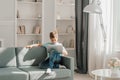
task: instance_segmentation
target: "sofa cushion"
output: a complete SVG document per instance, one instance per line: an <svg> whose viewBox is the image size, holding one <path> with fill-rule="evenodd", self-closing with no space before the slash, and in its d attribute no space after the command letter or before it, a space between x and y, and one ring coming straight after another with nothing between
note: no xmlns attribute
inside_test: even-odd
<svg viewBox="0 0 120 80"><path fill-rule="evenodd" d="M71 77L71 70L67 69L54 69L52 70L56 72L56 77L54 78L66 78Z"/></svg>
<svg viewBox="0 0 120 80"><path fill-rule="evenodd" d="M29 80L29 76L28 73L25 72L17 68L13 67L9 67L7 68L0 68L0 80Z"/></svg>
<svg viewBox="0 0 120 80"><path fill-rule="evenodd" d="M28 49L30 48L25 48L19 47L15 49L17 54L16 53L17 57L17 61L19 66L26 66L30 65L34 66L38 66L39 63L44 60L47 56L47 51L45 47L35 47Z"/></svg>
<svg viewBox="0 0 120 80"><path fill-rule="evenodd" d="M37 66L22 66L18 68L22 69L21 70L28 72L30 76L30 80L38 80L45 72L45 70L43 69L39 69L39 67Z"/></svg>
<svg viewBox="0 0 120 80"><path fill-rule="evenodd" d="M39 67L37 66L24 66L19 68L22 69L24 71L28 72L30 75L30 80L38 80L38 79L42 80L51 79L51 77L49 75L45 74L46 69L39 69ZM67 78L71 77L71 71L68 69L54 69L52 70L56 72L56 76L53 78L52 76L52 79L58 79L63 78Z"/></svg>
<svg viewBox="0 0 120 80"><path fill-rule="evenodd" d="M10 67L16 66L16 61L15 48L11 47L12 48L0 48L0 67L9 67L12 66Z"/></svg>

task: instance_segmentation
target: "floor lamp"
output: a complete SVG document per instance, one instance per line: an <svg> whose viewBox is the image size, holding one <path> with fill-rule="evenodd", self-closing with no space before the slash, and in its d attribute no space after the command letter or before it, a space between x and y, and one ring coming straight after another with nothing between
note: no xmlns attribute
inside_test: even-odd
<svg viewBox="0 0 120 80"><path fill-rule="evenodd" d="M105 52L106 48L106 34L105 29L103 24L102 11L101 7L100 6L101 3L100 0L93 0L92 3L91 3L84 8L83 11L84 12L91 14L98 14L99 16L100 22L102 33L104 40L104 54L106 51ZM105 67L105 60L104 58L103 67Z"/></svg>

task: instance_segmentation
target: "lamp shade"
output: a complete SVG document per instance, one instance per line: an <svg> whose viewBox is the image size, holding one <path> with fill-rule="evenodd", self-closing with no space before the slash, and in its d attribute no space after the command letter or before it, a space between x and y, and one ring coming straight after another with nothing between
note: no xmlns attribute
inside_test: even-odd
<svg viewBox="0 0 120 80"><path fill-rule="evenodd" d="M83 10L83 12L89 13L102 14L102 10L99 5L93 2L93 3L90 4L86 6Z"/></svg>

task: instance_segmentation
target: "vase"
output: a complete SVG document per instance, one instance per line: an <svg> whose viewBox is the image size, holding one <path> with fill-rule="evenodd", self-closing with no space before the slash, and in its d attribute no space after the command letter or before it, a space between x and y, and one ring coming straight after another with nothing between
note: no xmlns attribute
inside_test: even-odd
<svg viewBox="0 0 120 80"><path fill-rule="evenodd" d="M112 68L111 71L111 76L116 77L116 76L120 76L120 69L118 68Z"/></svg>

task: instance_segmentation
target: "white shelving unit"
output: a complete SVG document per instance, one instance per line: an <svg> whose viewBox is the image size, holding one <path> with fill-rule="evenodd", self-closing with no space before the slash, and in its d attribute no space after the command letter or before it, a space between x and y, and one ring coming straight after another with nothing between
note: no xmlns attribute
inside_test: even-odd
<svg viewBox="0 0 120 80"><path fill-rule="evenodd" d="M56 27L59 34L59 42L63 43L63 44L69 52L69 50L75 50L75 0L56 0Z"/></svg>
<svg viewBox="0 0 120 80"><path fill-rule="evenodd" d="M16 24L17 22L16 27L17 30L16 31L16 46L20 46L21 47L32 44L37 43L41 43L42 41L42 0L17 0L16 4L17 7L16 14L17 12L16 17Z"/></svg>
<svg viewBox="0 0 120 80"><path fill-rule="evenodd" d="M18 18L18 20L43 20L40 18Z"/></svg>
<svg viewBox="0 0 120 80"><path fill-rule="evenodd" d="M21 46L21 47L35 43L43 43L49 42L49 33L57 28L59 35L59 42L62 42L63 44L67 49L68 50L74 50L75 46L75 0L50 0L52 1L46 0L16 0L16 20L16 28L15 26L16 32L16 43L15 41L16 45L14 46ZM33 30L37 25L40 29L40 33L35 34ZM25 29L25 30L22 34L20 31L21 26L23 27L24 25Z"/></svg>
<svg viewBox="0 0 120 80"><path fill-rule="evenodd" d="M27 1L18 1L18 4L34 4L32 5L36 4L40 4L39 5L43 3L41 2L37 2L29 1L25 2Z"/></svg>

